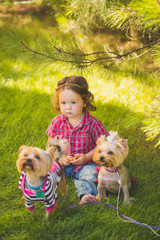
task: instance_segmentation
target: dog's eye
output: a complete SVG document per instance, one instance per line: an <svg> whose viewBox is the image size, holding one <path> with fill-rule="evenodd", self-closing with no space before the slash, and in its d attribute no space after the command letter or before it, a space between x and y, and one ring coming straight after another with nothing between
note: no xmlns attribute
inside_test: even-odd
<svg viewBox="0 0 160 240"><path fill-rule="evenodd" d="M35 157L36 159L40 159L40 158L37 154Z"/></svg>
<svg viewBox="0 0 160 240"><path fill-rule="evenodd" d="M25 154L24 153L24 157L27 157L29 155Z"/></svg>
<svg viewBox="0 0 160 240"><path fill-rule="evenodd" d="M103 151L99 150L99 154L100 153Z"/></svg>
<svg viewBox="0 0 160 240"><path fill-rule="evenodd" d="M114 152L110 151L109 150L108 155L112 155L113 153Z"/></svg>

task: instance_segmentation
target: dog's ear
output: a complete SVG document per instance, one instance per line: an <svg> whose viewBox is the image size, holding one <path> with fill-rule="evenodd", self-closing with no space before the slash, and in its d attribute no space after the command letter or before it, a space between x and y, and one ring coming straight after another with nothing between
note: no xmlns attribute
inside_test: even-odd
<svg viewBox="0 0 160 240"><path fill-rule="evenodd" d="M51 169L53 161L55 157L56 147L52 146L53 147L49 147L46 152L47 153L47 157L48 169L49 171Z"/></svg>
<svg viewBox="0 0 160 240"><path fill-rule="evenodd" d="M105 135L101 135L98 139L96 143L98 144L96 145L100 145L106 140L106 136Z"/></svg>
<svg viewBox="0 0 160 240"><path fill-rule="evenodd" d="M56 136L53 138L49 138L47 144L47 146L48 148L53 146L57 147L58 146L60 147L62 152L65 154L67 153L67 149L70 148L69 142L65 139L58 139L58 137Z"/></svg>
<svg viewBox="0 0 160 240"><path fill-rule="evenodd" d="M120 139L117 144L117 146L121 152L122 152L124 157L126 157L128 153L128 143L127 145L128 141L127 139Z"/></svg>
<svg viewBox="0 0 160 240"><path fill-rule="evenodd" d="M49 136L48 140L47 145L48 148L54 146L58 144L58 138L56 135L54 138L50 138Z"/></svg>
<svg viewBox="0 0 160 240"><path fill-rule="evenodd" d="M49 154L51 160L52 162L55 157L56 147L57 146L51 146L53 147L49 147L47 150L47 151Z"/></svg>
<svg viewBox="0 0 160 240"><path fill-rule="evenodd" d="M19 148L19 153L21 153L21 152L24 148L28 148L26 147L28 146L24 145Z"/></svg>
<svg viewBox="0 0 160 240"><path fill-rule="evenodd" d="M121 139L117 142L120 144L125 148L127 147L128 140L126 139Z"/></svg>
<svg viewBox="0 0 160 240"><path fill-rule="evenodd" d="M61 139L60 141L59 139L59 144L63 153L66 154L67 154L67 149L71 148L70 147L69 142L68 143L67 139Z"/></svg>
<svg viewBox="0 0 160 240"><path fill-rule="evenodd" d="M48 139L47 146L48 148L54 145L53 144L53 143L51 139Z"/></svg>

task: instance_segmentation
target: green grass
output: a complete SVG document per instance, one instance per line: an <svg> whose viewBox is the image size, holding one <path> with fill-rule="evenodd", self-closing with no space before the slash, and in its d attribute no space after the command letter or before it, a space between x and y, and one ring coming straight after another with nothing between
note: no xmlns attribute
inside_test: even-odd
<svg viewBox="0 0 160 240"><path fill-rule="evenodd" d="M68 240L73 239L79 240L80 239L141 240L149 240L159 238L149 230L137 225L121 221L117 216L116 211L103 205L83 206L69 210L61 211L62 207L78 204L78 202L72 178L67 180L67 191L68 199L64 202L58 189L58 205L51 219L48 223L45 219L45 208L43 204L36 204L37 216L32 218L21 199L22 193L18 188L19 174L16 168L16 163L19 147L24 144L39 147L45 149L47 140L46 129L55 115L51 110L51 98L58 80L67 75L80 74L75 70L65 69L61 66L55 68L55 66L41 70L35 71L32 65L32 61L28 62L23 56L19 56L13 55L9 52L0 52L0 127L0 159L1 163L0 172L0 239L11 240L22 239L46 239L64 239ZM129 206L122 206L122 198L120 198L119 207L120 212L138 221L151 225L160 226L160 207L159 203L160 195L159 187L160 171L160 154L159 149L153 147L155 143L146 142L144 133L140 129L141 125L139 124L126 128L125 121L130 114L138 113L144 117L146 113L146 109L150 108L153 96L159 93L160 89L159 83L151 73L135 72L131 63L127 65L122 65L120 70L115 68L111 71L94 69L89 73L84 73L83 76L87 78L90 86L90 90L94 93L97 107L97 111L92 114L100 119L108 130L117 130L123 137L128 139L130 151L125 163L134 178L138 179L139 183L134 183L131 190L131 194L136 200ZM117 195L110 194L108 203L116 206L117 199ZM1 31L6 32L7 27L1 23ZM44 33L45 29L39 24L39 31ZM36 28L36 22L34 22L32 29ZM1 47L4 43L0 37Z"/></svg>

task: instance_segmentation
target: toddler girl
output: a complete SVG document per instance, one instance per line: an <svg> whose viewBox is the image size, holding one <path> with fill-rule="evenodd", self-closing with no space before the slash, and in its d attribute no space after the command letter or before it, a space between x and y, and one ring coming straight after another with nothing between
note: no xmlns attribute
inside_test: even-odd
<svg viewBox="0 0 160 240"><path fill-rule="evenodd" d="M68 150L68 156L62 159L60 163L64 166L65 176L68 177L73 176L77 194L80 202L78 203L81 205L86 203L96 201L97 190L96 183L97 175L96 164L92 160L93 155L95 150L97 140L100 135L104 135L108 136L109 134L105 128L100 121L91 115L88 111L91 110L95 112L96 108L93 104L94 98L92 94L88 89L88 84L85 78L78 76L69 76L71 77L66 77L60 80L56 89L56 99L53 103L56 110L60 110L61 114L57 116L53 119L46 132L49 138L53 138L57 135L59 139L67 139L71 147ZM73 161L69 161L71 157L75 157Z"/></svg>

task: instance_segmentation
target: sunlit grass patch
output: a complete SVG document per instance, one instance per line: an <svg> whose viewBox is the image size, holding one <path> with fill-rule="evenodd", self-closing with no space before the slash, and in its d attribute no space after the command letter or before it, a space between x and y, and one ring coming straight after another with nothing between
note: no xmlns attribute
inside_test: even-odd
<svg viewBox="0 0 160 240"><path fill-rule="evenodd" d="M115 79L102 78L98 79L98 77L94 75L94 80L91 82L90 87L95 96L96 100L101 100L99 101L107 102L111 100L115 102L123 104L131 110L131 111L136 112L145 112L146 110L147 105L149 105L153 102L153 98L157 93L157 96L160 89L160 86L153 86L147 85L142 81L138 80L137 82L137 77L131 75L127 77L124 77L119 74L115 75Z"/></svg>

